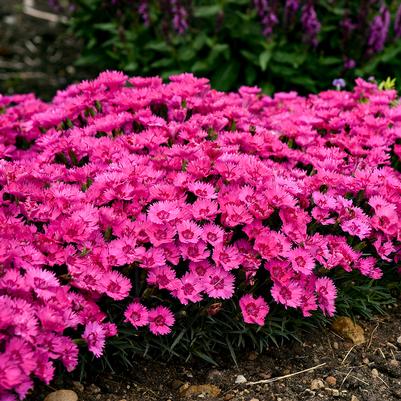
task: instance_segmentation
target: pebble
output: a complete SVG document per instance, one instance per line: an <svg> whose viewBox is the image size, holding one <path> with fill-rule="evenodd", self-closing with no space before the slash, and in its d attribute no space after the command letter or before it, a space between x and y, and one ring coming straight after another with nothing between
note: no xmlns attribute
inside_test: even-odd
<svg viewBox="0 0 401 401"><path fill-rule="evenodd" d="M217 386L209 384L205 384L201 385L195 385L185 386L185 385L180 388L180 392L183 396L188 397L194 396L195 395L199 396L201 394L208 395L206 396L212 397L216 397L220 395L221 391Z"/></svg>
<svg viewBox="0 0 401 401"><path fill-rule="evenodd" d="M77 381L73 381L72 383L74 388L79 392L83 392L84 390L84 385L81 383Z"/></svg>
<svg viewBox="0 0 401 401"><path fill-rule="evenodd" d="M259 399L255 398L253 398L248 401L259 401Z"/></svg>
<svg viewBox="0 0 401 401"><path fill-rule="evenodd" d="M344 338L352 341L355 345L359 345L365 342L364 332L363 328L359 325L355 323L348 317L341 316L334 319L332 324L332 328L334 332L338 334Z"/></svg>
<svg viewBox="0 0 401 401"><path fill-rule="evenodd" d="M89 390L94 394L99 394L101 391L101 389L95 385L93 384L92 383L89 387Z"/></svg>
<svg viewBox="0 0 401 401"><path fill-rule="evenodd" d="M78 397L77 395L74 391L70 390L59 390L51 393L47 395L44 401L78 401Z"/></svg>
<svg viewBox="0 0 401 401"><path fill-rule="evenodd" d="M325 380L326 383L330 386L335 386L337 382L336 378L333 376L328 376Z"/></svg>
<svg viewBox="0 0 401 401"><path fill-rule="evenodd" d="M222 372L216 369L213 369L208 372L207 379L210 381L215 381L221 379L223 375Z"/></svg>
<svg viewBox="0 0 401 401"><path fill-rule="evenodd" d="M373 377L376 378L380 377L379 376L379 373L377 369L373 368L371 372Z"/></svg>
<svg viewBox="0 0 401 401"><path fill-rule="evenodd" d="M339 349L339 345L338 342L335 341L333 344L333 348L337 350Z"/></svg>
<svg viewBox="0 0 401 401"><path fill-rule="evenodd" d="M229 401L234 398L234 394L230 393L226 394L224 397L224 401Z"/></svg>
<svg viewBox="0 0 401 401"><path fill-rule="evenodd" d="M179 380L174 380L171 385L171 386L173 390L177 390L185 384L183 381Z"/></svg>
<svg viewBox="0 0 401 401"><path fill-rule="evenodd" d="M400 335L397 339L397 343L400 344L401 344L401 337Z"/></svg>
<svg viewBox="0 0 401 401"><path fill-rule="evenodd" d="M325 387L324 382L320 379L315 379L313 380L312 381L310 387L311 390L317 390L321 389Z"/></svg>
<svg viewBox="0 0 401 401"><path fill-rule="evenodd" d="M333 396L335 397L339 397L340 395L340 391L336 389L331 389L333 388L326 387L325 390Z"/></svg>
<svg viewBox="0 0 401 401"><path fill-rule="evenodd" d="M246 380L245 376L241 375L238 375L235 380L235 383L238 384L242 384L247 382L247 378Z"/></svg>
<svg viewBox="0 0 401 401"><path fill-rule="evenodd" d="M358 396L357 398L354 394L353 396L352 394L351 401L359 401Z"/></svg>
<svg viewBox="0 0 401 401"><path fill-rule="evenodd" d="M400 363L398 360L394 359L391 359L393 360L390 360L389 364L393 367L397 367L401 364Z"/></svg>
<svg viewBox="0 0 401 401"><path fill-rule="evenodd" d="M363 361L364 364L368 365L370 362L368 358L364 358Z"/></svg>

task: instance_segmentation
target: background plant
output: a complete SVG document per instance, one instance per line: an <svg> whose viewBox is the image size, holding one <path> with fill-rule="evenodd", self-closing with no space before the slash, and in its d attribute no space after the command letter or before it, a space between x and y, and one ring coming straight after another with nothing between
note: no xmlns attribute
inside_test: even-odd
<svg viewBox="0 0 401 401"><path fill-rule="evenodd" d="M215 88L225 90L237 88L242 84L252 85L256 84L269 93L279 90L297 90L303 92L314 92L328 87L334 78L342 77L349 81L358 76L375 76L383 80L389 76L400 77L401 65L401 41L401 9L398 1L384 1L344 0L338 1L286 0L222 0L218 1L198 0L191 1L181 0L72 0L72 11L69 21L72 31L84 42L85 50L77 63L81 65L89 65L101 69L115 67L137 75L161 75L165 78L176 72L190 72L210 78Z"/></svg>

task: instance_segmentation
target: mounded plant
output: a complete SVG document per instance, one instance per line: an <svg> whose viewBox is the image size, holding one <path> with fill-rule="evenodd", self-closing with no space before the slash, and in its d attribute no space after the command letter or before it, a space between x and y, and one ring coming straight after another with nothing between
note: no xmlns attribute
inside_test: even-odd
<svg viewBox="0 0 401 401"><path fill-rule="evenodd" d="M401 110L395 90L381 90L376 84L358 79L353 92L332 90L302 98L293 92L265 96L258 87L241 87L238 92L225 93L212 90L207 79L198 79L190 74L173 75L167 84L158 77L132 79L119 72L106 71L93 81L84 81L59 92L48 105L31 95L1 96L0 103L0 399L9 401L24 398L33 385L34 376L47 383L53 378L55 361L60 360L69 372L77 366L79 345L86 346L95 357L102 356L108 337L119 356L129 361L132 352L148 349L179 356L186 352L212 362L211 353L223 345L235 357L236 350L250 343L262 350L279 335L288 335L287 325L295 325L318 313L333 317L337 306L368 313L359 294L369 292L370 282L391 276L393 286L398 286L397 265L400 259L401 177ZM372 306L391 300L378 285L369 295Z"/></svg>

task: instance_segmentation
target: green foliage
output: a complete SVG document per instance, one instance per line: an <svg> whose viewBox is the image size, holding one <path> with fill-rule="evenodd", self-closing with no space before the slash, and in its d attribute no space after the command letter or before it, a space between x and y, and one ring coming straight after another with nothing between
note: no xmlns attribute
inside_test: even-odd
<svg viewBox="0 0 401 401"><path fill-rule="evenodd" d="M304 31L300 22L300 12L287 22L282 10L279 16L280 23L275 27L273 35L268 38L263 36L259 17L251 0L193 0L189 20L189 29L183 34L177 34L171 26L171 14L166 7L167 1L150 1L150 26L146 27L137 11L139 2L120 0L113 5L111 1L95 0L75 0L76 8L70 19L71 30L85 43L85 49L77 64L93 66L99 70L117 68L132 74L143 75L160 75L165 78L171 74L185 71L210 78L215 89L228 90L244 85L258 85L266 92L271 93L276 90L298 90L302 92L314 92L330 87L334 78L342 77L350 82L357 76L375 75L378 80L385 79L388 75L401 77L401 41L393 39L390 31L385 49L377 55L369 56L367 49L367 37L368 23L378 11L379 5L373 5L366 18L366 25L349 37L339 28L343 19L349 14L354 16L361 12L361 2L356 0L350 1L336 1L324 0L316 2L316 9L322 28L319 34L319 43L316 49L305 42ZM356 60L356 68L346 69L343 64L349 58ZM398 3L393 1L388 4L393 15Z"/></svg>

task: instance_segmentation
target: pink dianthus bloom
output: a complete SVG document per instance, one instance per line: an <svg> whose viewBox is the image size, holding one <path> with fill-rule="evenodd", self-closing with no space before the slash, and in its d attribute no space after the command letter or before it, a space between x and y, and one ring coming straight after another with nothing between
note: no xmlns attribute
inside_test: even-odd
<svg viewBox="0 0 401 401"><path fill-rule="evenodd" d="M296 282L291 282L285 285L277 283L274 284L271 290L271 294L275 301L282 304L286 307L291 307L296 308L300 306L301 302L302 290Z"/></svg>
<svg viewBox="0 0 401 401"><path fill-rule="evenodd" d="M313 257L309 253L309 252L304 249L300 248L295 248L288 251L287 255L292 267L295 272L305 274L303 275L308 275L312 274L313 269L315 265Z"/></svg>
<svg viewBox="0 0 401 401"><path fill-rule="evenodd" d="M165 335L171 333L171 326L174 324L175 320L174 316L170 310L166 307L162 306L157 307L149 310L149 327L151 332L156 335Z"/></svg>
<svg viewBox="0 0 401 401"><path fill-rule="evenodd" d="M178 224L177 223L177 228L179 239L182 243L197 243L199 239L202 232L202 229L195 223L191 221L185 220Z"/></svg>
<svg viewBox="0 0 401 401"><path fill-rule="evenodd" d="M244 320L247 323L253 323L262 326L264 325L265 319L269 311L269 308L263 297L260 296L256 298L249 294L246 294L241 298L239 302Z"/></svg>
<svg viewBox="0 0 401 401"><path fill-rule="evenodd" d="M136 328L140 327L145 326L149 323L148 312L147 308L139 303L140 302L134 302L129 305L124 313L125 318L126 319L124 320L129 322Z"/></svg>
<svg viewBox="0 0 401 401"><path fill-rule="evenodd" d="M105 344L105 332L103 327L100 323L96 322L87 322L82 338L86 340L89 349L97 358L102 355Z"/></svg>
<svg viewBox="0 0 401 401"><path fill-rule="evenodd" d="M208 271L209 275L205 284L205 290L208 295L212 298L216 298L227 299L231 298L234 292L234 276L230 273L221 268L213 267Z"/></svg>
<svg viewBox="0 0 401 401"><path fill-rule="evenodd" d="M200 282L200 278L196 275L188 271L180 280L180 285L176 291L174 291L174 295L179 299L181 303L185 305L189 302L199 302L202 298L201 292L203 288L202 284Z"/></svg>
<svg viewBox="0 0 401 401"><path fill-rule="evenodd" d="M323 278L318 278L315 283L315 289L317 294L319 307L325 314L329 316L333 316L335 312L335 300L337 292L336 288L333 282L330 278L325 277Z"/></svg>
<svg viewBox="0 0 401 401"><path fill-rule="evenodd" d="M148 212L148 217L151 222L157 224L164 224L169 222L177 218L179 214L179 211L177 202L171 201L160 201L162 202L157 202L150 206Z"/></svg>

